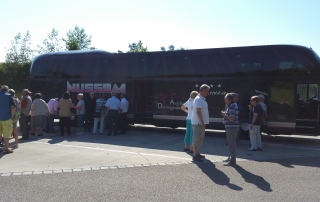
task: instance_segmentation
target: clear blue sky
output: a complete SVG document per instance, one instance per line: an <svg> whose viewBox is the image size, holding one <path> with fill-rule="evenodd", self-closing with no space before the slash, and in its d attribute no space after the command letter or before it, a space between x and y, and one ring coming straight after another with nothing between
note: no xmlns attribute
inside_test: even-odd
<svg viewBox="0 0 320 202"><path fill-rule="evenodd" d="M88 1L80 0L34 0L30 1L24 0L0 0L0 10L0 62L5 61L5 47L9 48L13 39L19 32L23 35L30 30L33 48L41 44L53 27L58 30L60 37L65 37L68 30L72 29L77 25L85 30L87 34L92 36L92 46L112 52L119 50L128 51L128 44L142 40L143 44L148 47L149 51L159 51L161 46L168 47L171 43L176 47L182 47L192 49L275 44L296 44L311 47L320 55L320 28L319 24L320 16L320 0L235 0L231 1L225 0L200 0L196 1L186 0L163 0L159 1L141 0L129 0L125 1L119 0L92 0Z"/></svg>

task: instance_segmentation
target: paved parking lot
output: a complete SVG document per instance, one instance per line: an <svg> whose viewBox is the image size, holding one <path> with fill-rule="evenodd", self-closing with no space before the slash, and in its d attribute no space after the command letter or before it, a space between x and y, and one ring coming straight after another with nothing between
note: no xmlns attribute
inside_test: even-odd
<svg viewBox="0 0 320 202"><path fill-rule="evenodd" d="M6 155L0 154L0 174L3 176L46 173L64 172L105 169L113 168L136 167L160 165L173 164L187 164L192 163L190 154L182 151L184 129L160 129L141 127L131 127L131 130L125 135L112 136L100 135L94 135L88 132L81 136L77 136L74 132L71 136L60 136L59 133L53 134L45 134L43 138L36 137L31 137L29 141L20 141L18 149L14 150L14 154ZM259 161L282 158L294 158L308 156L320 156L319 138L283 137L264 137L263 151L249 152L247 150L249 146L249 141L245 140L240 141L237 148L237 153L238 161L246 161L248 160ZM207 157L204 163L214 162L220 162L228 156L228 150L225 144L225 139L222 132L209 131L200 152Z"/></svg>

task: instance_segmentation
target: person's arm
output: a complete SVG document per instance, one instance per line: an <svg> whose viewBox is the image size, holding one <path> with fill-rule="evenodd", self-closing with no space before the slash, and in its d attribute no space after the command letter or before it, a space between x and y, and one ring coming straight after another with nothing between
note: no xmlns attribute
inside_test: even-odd
<svg viewBox="0 0 320 202"><path fill-rule="evenodd" d="M35 104L36 106L35 101L37 100L34 100L31 106L31 110L29 111L34 111L35 109Z"/></svg>
<svg viewBox="0 0 320 202"><path fill-rule="evenodd" d="M75 108L77 110L81 110L83 106L82 106L81 102L82 103L80 100Z"/></svg>
<svg viewBox="0 0 320 202"><path fill-rule="evenodd" d="M188 110L186 106L184 105L182 105L181 108L184 112L188 113Z"/></svg>
<svg viewBox="0 0 320 202"><path fill-rule="evenodd" d="M252 129L255 122L258 116L258 113L255 113L254 111L254 113L251 125L250 124L250 129Z"/></svg>
<svg viewBox="0 0 320 202"><path fill-rule="evenodd" d="M108 99L105 105L106 107L106 112L107 114L110 108L109 100Z"/></svg>
<svg viewBox="0 0 320 202"><path fill-rule="evenodd" d="M9 105L11 109L11 117L12 119L15 113L16 109L16 107L17 107L12 97L10 97L9 104Z"/></svg>
<svg viewBox="0 0 320 202"><path fill-rule="evenodd" d="M56 101L58 102L54 102L53 105L54 112L57 112L58 110L58 103L60 102Z"/></svg>
<svg viewBox="0 0 320 202"><path fill-rule="evenodd" d="M124 100L123 102L121 99L120 104L120 110L119 110L120 112L121 114L125 106Z"/></svg>
<svg viewBox="0 0 320 202"><path fill-rule="evenodd" d="M197 116L200 121L202 128L205 128L205 126L202 116L201 108L196 108L196 112Z"/></svg>

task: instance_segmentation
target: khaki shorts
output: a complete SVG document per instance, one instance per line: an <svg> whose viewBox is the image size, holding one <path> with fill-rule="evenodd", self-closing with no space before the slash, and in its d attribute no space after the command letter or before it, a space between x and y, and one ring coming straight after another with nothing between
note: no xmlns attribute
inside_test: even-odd
<svg viewBox="0 0 320 202"><path fill-rule="evenodd" d="M192 145L197 147L201 146L204 140L205 134L205 129L200 125L198 125L192 124L193 132L193 143Z"/></svg>
<svg viewBox="0 0 320 202"><path fill-rule="evenodd" d="M0 121L0 134L3 134L3 138L10 138L13 128L12 124L12 120L10 119L5 121Z"/></svg>

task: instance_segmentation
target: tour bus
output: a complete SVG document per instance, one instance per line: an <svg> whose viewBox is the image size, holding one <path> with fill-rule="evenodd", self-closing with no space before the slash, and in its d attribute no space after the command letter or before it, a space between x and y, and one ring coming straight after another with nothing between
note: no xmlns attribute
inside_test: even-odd
<svg viewBox="0 0 320 202"><path fill-rule="evenodd" d="M226 93L231 92L239 93L244 110L244 117L241 129L244 135L248 129L249 101L251 96L263 94L268 111L268 115L264 132L271 134L319 135L320 103L320 60L318 55L310 48L294 45L267 45L265 46L255 46L207 49L130 53L113 53L97 50L57 52L38 56L33 61L30 72L30 87L33 92L42 92L45 98L49 99L57 93L61 96L66 91L70 92L73 101L76 105L76 95L83 92L86 98L90 92L103 93L109 99L111 90L126 94L130 103L128 117L131 124L148 124L173 128L185 126L186 113L181 110L180 106L188 100L191 91L198 91L202 84L210 85L210 92L206 99L209 109L210 123L206 128L217 129L224 129L220 112L225 109L224 97Z"/></svg>

